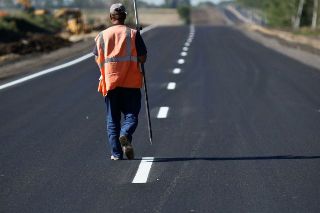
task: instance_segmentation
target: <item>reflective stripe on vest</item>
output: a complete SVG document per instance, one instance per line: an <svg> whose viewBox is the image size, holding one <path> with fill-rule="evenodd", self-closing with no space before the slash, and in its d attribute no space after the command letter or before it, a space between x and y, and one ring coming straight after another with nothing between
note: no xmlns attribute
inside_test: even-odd
<svg viewBox="0 0 320 213"><path fill-rule="evenodd" d="M122 57L117 57L109 58L105 59L103 63L102 62L99 66L101 69L103 65L104 67L104 64L112 62L128 62L126 61L138 62L138 58L134 56L124 56Z"/></svg>
<svg viewBox="0 0 320 213"><path fill-rule="evenodd" d="M104 57L106 58L103 63L100 64L100 69L104 64L108 63L113 62L126 62L130 61L134 62L138 62L138 57L132 56L131 55L131 29L127 27L126 30L126 56L118 57L114 57L110 58ZM105 50L104 45L104 40L102 35L100 35L100 44L102 49Z"/></svg>
<svg viewBox="0 0 320 213"><path fill-rule="evenodd" d="M124 62L129 61L138 62L138 61L137 57L131 56L123 56L125 57L121 57L107 58L105 61L105 63L116 62Z"/></svg>

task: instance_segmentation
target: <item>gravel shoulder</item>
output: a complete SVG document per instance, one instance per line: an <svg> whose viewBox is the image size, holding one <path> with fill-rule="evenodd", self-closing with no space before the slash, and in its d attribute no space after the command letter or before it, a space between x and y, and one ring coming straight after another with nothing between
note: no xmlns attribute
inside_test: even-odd
<svg viewBox="0 0 320 213"><path fill-rule="evenodd" d="M263 27L253 24L248 23L248 21L244 20L245 18L233 10L228 9L224 9L224 13L221 13L228 22L228 25L242 32L246 36L251 39L265 46L302 63L320 70L320 40L315 38L310 38L305 36L295 35L291 33Z"/></svg>
<svg viewBox="0 0 320 213"><path fill-rule="evenodd" d="M245 35L251 39L263 45L268 48L272 49L280 53L296 60L302 63L310 66L320 70L320 55L318 51L316 51L311 47L309 47L305 45L303 47L294 43L287 42L275 37L265 35L258 32L252 31L247 29L247 27L239 26L235 27L242 32Z"/></svg>
<svg viewBox="0 0 320 213"><path fill-rule="evenodd" d="M273 36L269 34L263 33L251 27L242 23L242 21L235 18L231 18L225 14L223 10L218 9L214 8L199 8L191 15L193 15L192 19L194 24L216 25L217 26L223 25L231 27L240 31L246 36L251 39L263 45L268 48L272 49L280 53L296 60L302 63L320 70L320 51L315 50L313 46L308 45L309 41L299 45L295 42L291 42L287 40L282 39L277 36ZM211 14L205 16L202 14Z"/></svg>

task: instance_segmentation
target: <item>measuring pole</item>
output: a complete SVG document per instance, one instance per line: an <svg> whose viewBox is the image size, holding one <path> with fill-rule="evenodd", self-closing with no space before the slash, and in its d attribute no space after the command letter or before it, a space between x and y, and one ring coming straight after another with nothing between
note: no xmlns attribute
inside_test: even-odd
<svg viewBox="0 0 320 213"><path fill-rule="evenodd" d="M145 93L145 101L146 111L148 123L149 139L151 145L152 143L152 131L151 122L149 106L148 96L147 85L146 79L145 68L143 63L140 63L143 76L143 80ZM135 17L137 31L140 32L141 28L139 24L139 20L137 7L136 0L133 0L134 5Z"/></svg>

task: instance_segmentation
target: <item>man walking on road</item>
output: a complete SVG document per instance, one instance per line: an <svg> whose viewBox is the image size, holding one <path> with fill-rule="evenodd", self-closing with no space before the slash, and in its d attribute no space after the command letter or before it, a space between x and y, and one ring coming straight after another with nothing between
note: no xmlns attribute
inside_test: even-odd
<svg viewBox="0 0 320 213"><path fill-rule="evenodd" d="M96 44L94 51L96 57L96 61L100 69L101 75L98 90L105 97L105 101L107 108L107 129L108 137L111 148L111 160L119 160L123 159L123 153L130 160L134 158L134 151L132 145L132 136L135 131L138 124L138 116L141 106L141 99L142 75L139 63L145 63L147 56L147 51L143 40L139 32L128 27L124 23L127 15L126 8L120 3L110 6L110 18L113 26L99 33L95 40ZM124 118L121 126L121 112Z"/></svg>

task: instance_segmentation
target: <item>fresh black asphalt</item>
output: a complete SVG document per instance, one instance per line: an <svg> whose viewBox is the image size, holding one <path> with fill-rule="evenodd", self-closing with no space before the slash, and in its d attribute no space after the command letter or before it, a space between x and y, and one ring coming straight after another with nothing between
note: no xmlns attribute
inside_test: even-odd
<svg viewBox="0 0 320 213"><path fill-rule="evenodd" d="M0 91L0 212L141 212L309 212L320 213L320 71L289 58L250 40L238 31L229 27L196 26L196 33L183 65L176 64L189 33L189 27L159 27L143 35L149 50L149 58L146 67L154 137L154 146L149 145L144 108L141 112L140 124L134 137L134 144L137 160L111 161L106 137L104 100L96 91L99 74L93 58L70 67L7 89ZM147 184L131 184L142 157L155 157ZM166 119L157 119L156 115L160 106L168 106L170 110ZM176 82L177 88L172 91L165 89L168 82ZM174 68L182 68L180 75L171 74Z"/></svg>

